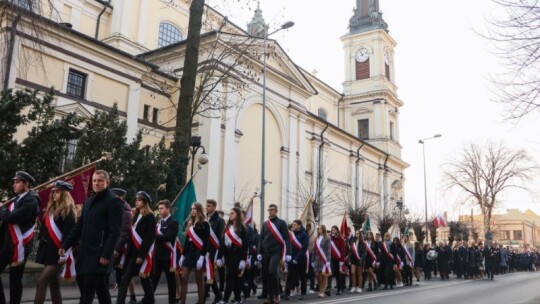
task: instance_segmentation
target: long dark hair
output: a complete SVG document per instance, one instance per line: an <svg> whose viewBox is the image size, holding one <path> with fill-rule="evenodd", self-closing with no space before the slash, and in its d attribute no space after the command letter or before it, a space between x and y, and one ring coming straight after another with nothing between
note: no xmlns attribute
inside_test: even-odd
<svg viewBox="0 0 540 304"><path fill-rule="evenodd" d="M239 207L233 207L231 210L235 212L237 216L235 221L234 221L229 218L228 222L227 223L227 227L231 225L233 226L236 232L242 234L240 235L245 235L246 230L247 230L245 225L244 223L242 211ZM225 234L225 229L224 232Z"/></svg>

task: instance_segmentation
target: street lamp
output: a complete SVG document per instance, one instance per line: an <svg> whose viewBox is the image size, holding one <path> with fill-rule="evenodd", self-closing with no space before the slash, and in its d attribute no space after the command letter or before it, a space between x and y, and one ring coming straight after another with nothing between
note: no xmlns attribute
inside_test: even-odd
<svg viewBox="0 0 540 304"><path fill-rule="evenodd" d="M423 165L424 183L424 187L425 207L425 221L426 237L427 239L429 229L428 228L428 215L427 192L426 171L426 167L425 146L425 142L432 139L441 137L443 135L439 134L436 134L431 137L419 140L419 143L422 144L423 152Z"/></svg>
<svg viewBox="0 0 540 304"><path fill-rule="evenodd" d="M191 139L190 147L191 161L191 176L193 176L194 172L195 156L200 148L202 148L202 152L197 159L198 163L202 165L206 164L208 161L208 157L206 153L205 148L201 143L201 136L192 136Z"/></svg>
<svg viewBox="0 0 540 304"><path fill-rule="evenodd" d="M260 217L260 224L264 223L265 187L266 182L265 173L265 161L266 137L265 139L266 132L265 127L266 129L266 72L267 64L266 60L267 56L267 41L269 36L282 30L287 29L295 25L293 21L287 21L280 26L280 28L268 34L263 37L263 73L262 110L262 142L261 149L262 147L261 158L261 180L260 203L260 210L261 208Z"/></svg>

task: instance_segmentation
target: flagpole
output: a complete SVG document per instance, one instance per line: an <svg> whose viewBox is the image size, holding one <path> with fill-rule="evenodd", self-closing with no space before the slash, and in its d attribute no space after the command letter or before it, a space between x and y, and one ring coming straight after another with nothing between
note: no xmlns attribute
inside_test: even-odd
<svg viewBox="0 0 540 304"><path fill-rule="evenodd" d="M91 167L103 161L112 159L112 154L109 152L105 152L101 158L86 165L80 167L64 174L54 178L33 188L32 189L32 190L37 191L56 181L67 177Z"/></svg>
<svg viewBox="0 0 540 304"><path fill-rule="evenodd" d="M196 170L190 178L181 189L179 193L176 196L172 202L173 202L173 203L177 201L177 200L180 196L189 183L190 182L192 181L195 176L196 176L199 171L200 170Z"/></svg>
<svg viewBox="0 0 540 304"><path fill-rule="evenodd" d="M51 179L48 181L37 186L32 188L31 190L35 191L39 191L41 190L50 184L61 179L74 175L79 172L87 169L103 161L112 159L112 154L109 152L104 152L102 157L99 159L90 163L73 170L56 177ZM16 198L11 198L4 203L4 205L6 205L13 201Z"/></svg>

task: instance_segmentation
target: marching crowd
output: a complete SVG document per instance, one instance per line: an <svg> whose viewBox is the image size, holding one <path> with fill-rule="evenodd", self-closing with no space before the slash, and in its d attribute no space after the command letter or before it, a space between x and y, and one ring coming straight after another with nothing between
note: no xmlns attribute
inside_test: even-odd
<svg viewBox="0 0 540 304"><path fill-rule="evenodd" d="M229 210L227 220L216 209L216 200L207 200L206 205L194 203L184 225L183 244L178 237L181 225L171 215L171 204L167 199L154 203L149 193L137 191L134 209L125 201L126 191L118 188L109 188L110 178L106 171L96 170L92 177L92 188L95 194L86 201L79 216L70 193L73 185L62 181L55 182L43 215L39 217L40 198L30 187L36 182L30 174L19 170L13 179L13 188L17 197L0 205L0 274L9 264L10 304L20 304L23 288L22 279L25 263L32 249L36 222L39 227L38 246L35 261L45 266L37 282L35 304L43 304L49 287L52 304L62 303L60 279L76 279L80 292L80 303L91 304L97 295L100 304L111 304L110 275L114 271L118 304L125 304L129 293L129 304L155 304L154 292L162 274L165 274L168 290L168 303L185 303L190 273L194 272L199 303L205 303L208 298L214 303L239 303L256 294L258 277L263 285L258 298L267 303L279 303L293 296L302 301L307 293L316 293L319 298L342 294L367 292L379 289L390 289L419 284L422 274L427 281L438 275L441 280L448 280L451 272L461 279L493 279L494 275L521 270L526 271L540 268L540 256L527 250L519 253L495 243L456 242L452 248L442 241L436 245L411 242L408 235L392 238L389 233L380 234L369 231L356 231L345 237L337 226L318 225L315 237L310 239L300 220L294 220L290 226L277 216L278 208L273 204L268 206L268 219L260 226L260 232L251 224L246 225L246 212L238 207ZM139 276L144 296L137 301L133 280L134 276ZM0 280L0 304L7 303L3 287ZM159 216L154 215L154 204Z"/></svg>

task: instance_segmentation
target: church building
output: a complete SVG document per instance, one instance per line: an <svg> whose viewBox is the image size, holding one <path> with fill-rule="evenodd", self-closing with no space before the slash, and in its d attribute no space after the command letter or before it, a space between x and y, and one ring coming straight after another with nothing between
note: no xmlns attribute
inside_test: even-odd
<svg viewBox="0 0 540 304"><path fill-rule="evenodd" d="M396 43L389 34L388 25L383 19L378 0L347 0L355 7L353 16L343 26L345 35L341 37L326 37L328 43L343 43L343 59L335 58L336 64L346 65L342 88L333 88L293 62L279 43L270 37L261 6L256 7L252 21L245 28L235 24L210 7L205 8L199 63L198 92L200 104L193 123L192 136L199 136L209 160L198 172L194 179L198 200L217 199L219 209L228 210L237 202L245 206L254 195L264 191L264 204L278 204L280 217L289 222L299 217L307 200L313 198L319 207L318 220L326 225L337 224L345 212L367 207L373 216L391 213L397 201L404 197L404 170L409 166L401 159L400 130L400 109L404 104L398 97L395 79L394 51ZM173 140L176 110L183 68L191 0L64 0L42 1L38 8L28 0L0 1L0 9L9 13L1 21L0 44L7 46L0 50L1 62L0 88L35 88L44 90L54 86L58 116L72 111L87 118L99 111L108 111L116 103L122 118L126 120L130 140L142 129L145 143L154 144L164 137L169 141ZM254 222L260 222L260 198L255 197Z"/></svg>

